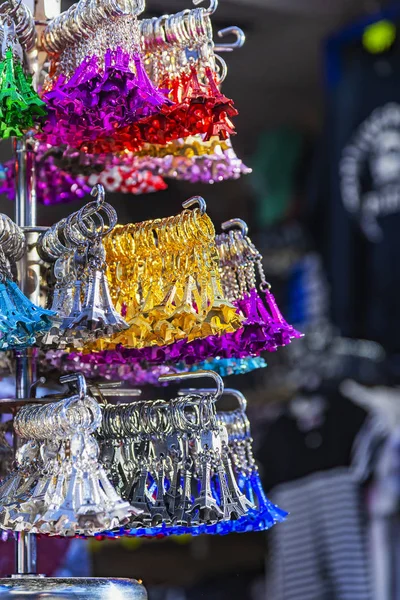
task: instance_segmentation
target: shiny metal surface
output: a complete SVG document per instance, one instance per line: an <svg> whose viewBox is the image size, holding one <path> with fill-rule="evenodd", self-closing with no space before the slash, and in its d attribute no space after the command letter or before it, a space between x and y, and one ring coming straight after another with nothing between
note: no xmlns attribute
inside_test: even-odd
<svg viewBox="0 0 400 600"><path fill-rule="evenodd" d="M37 548L36 537L23 531L17 533L15 560L16 564L16 570L17 574L22 575L36 572L37 558Z"/></svg>
<svg viewBox="0 0 400 600"><path fill-rule="evenodd" d="M25 138L15 139L14 148L16 159L17 174L16 177L16 191L15 222L20 226L36 226L36 213L37 207L36 203L35 168L35 155L33 147L33 142Z"/></svg>
<svg viewBox="0 0 400 600"><path fill-rule="evenodd" d="M0 599L25 600L54 600L72 598L76 600L147 600L147 593L143 585L134 580L128 579L82 578L53 578L31 577L17 577L19 578L0 579Z"/></svg>

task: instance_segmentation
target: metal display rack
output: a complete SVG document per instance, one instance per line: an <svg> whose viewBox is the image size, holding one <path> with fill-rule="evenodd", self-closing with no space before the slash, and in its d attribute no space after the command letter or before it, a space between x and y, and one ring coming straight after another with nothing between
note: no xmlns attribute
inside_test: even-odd
<svg viewBox="0 0 400 600"><path fill-rule="evenodd" d="M22 531L15 533L15 573L9 578L0 580L0 598L12 598L16 600L45 598L49 600L60 598L81 598L87 600L99 600L103 598L127 600L145 600L147 596L144 586L133 580L125 579L85 578L48 578L37 573L37 545L36 535ZM40 269L36 243L40 232L47 228L37 226L37 209L34 142L28 135L23 138L14 140L14 153L16 169L16 182L15 223L25 231L27 245L27 251L18 266L20 287L31 302L38 304L40 292ZM28 348L15 351L16 376L15 389L15 400L4 400L0 408L1 412L9 412L32 400L32 393L37 379L36 374L37 348ZM57 0L34 0L34 23L38 30L46 24L46 11L51 10L51 17L55 16L55 9L59 11L61 3ZM40 54L36 47L27 52L33 73L39 72ZM7 0L12 8L17 9L20 4L19 0ZM18 449L20 440L14 435L14 452Z"/></svg>
<svg viewBox="0 0 400 600"><path fill-rule="evenodd" d="M98 198L49 229L37 224L36 168L41 145L34 137L34 119L14 130L4 118L5 136L14 135L14 164L6 168L15 189L15 221L6 232L17 230L20 253L12 255L10 243L2 253L2 286L11 292L3 311L3 321L11 324L2 340L1 349L15 349L15 398L0 399L0 413L13 413L15 465L2 484L2 528L15 534L15 574L0 580L0 598L23 600L70 598L93 600L147 600L146 590L139 582L129 579L87 578L49 578L38 573L36 535L63 536L139 536L219 534L265 530L286 518L287 513L270 503L264 492L251 445L250 424L246 415L246 402L242 395L231 390L240 407L230 412L216 411L215 404L225 391L221 374L200 365L199 370L163 373L157 377L160 383L209 377L213 380L216 390L201 389L168 401L150 400L108 406L107 397L133 397L141 392L122 389L115 383L86 383L82 357L82 374L65 369L59 383L68 385L71 397L55 394L36 399L36 389L45 379L37 377L38 348L31 347L41 335L41 348L54 344L57 349L85 347L88 341L96 341L100 330L113 344L130 326L113 306L105 265L107 248L101 241L117 225L117 212L104 199L104 185L96 183L90 194ZM210 99L210 121L205 120L206 130L198 134L206 145L210 134L222 141L232 128L227 114L237 114L232 102L218 90L228 71L225 61L211 51L228 52L243 45L246 36L238 26L218 31L219 38L234 34L236 42L214 45L210 16L215 10L219 0L211 0L209 8L198 8L139 22L148 37L142 32L136 42L158 44L160 25L166 26L165 41L175 40L174 27L187 33L179 41L180 63L190 68L193 90L199 86L196 72L189 60L203 60L203 96ZM80 10L91 12L97 7L102 22L109 26L103 0L85 0L61 14L61 0L0 0L0 16L3 20L3 64L10 80L14 77L13 54L18 46L16 73L30 72L37 90L40 74L47 69L47 58L53 56L55 39L69 49L70 33L84 24ZM229 309L223 324L210 327L214 336L243 330L247 320L217 285L219 263L216 236L204 199L195 195L184 202L181 218L185 239L192 250L202 247L202 269L206 274L200 287L202 309L197 309L200 326L223 306ZM260 292L265 294L265 326L275 320L279 332L286 330L290 340L301 335L285 322L269 290L259 254L247 236L247 225L239 218L222 223L226 257L235 246L238 265L247 264L247 283L259 281ZM55 291L51 311L40 307L42 261L56 262L52 272L58 281L60 248L71 252L78 240L73 259L76 265L71 313L64 319L62 302L58 308ZM114 484L109 460L100 453L122 437L134 453L137 438L141 455L134 483ZM221 161L230 165L229 179L248 172L227 143ZM129 20L144 10L144 0L139 0L131 12L123 13ZM120 0L109 0L110 14L120 16ZM143 80L145 94L150 94L140 62L136 69L137 80ZM154 498L146 499L148 477L156 483ZM265 336L265 346L283 345L277 337ZM170 425L160 431L153 412L158 409L158 417ZM188 111L198 105L198 98L187 95ZM129 420L133 427L118 434L118 422L125 427ZM17 266L19 287L15 282L10 265ZM15 334L18 314L23 332ZM6 109L9 115L19 114L22 103L13 111ZM64 145L65 137L58 143L51 138L50 146ZM203 246L198 242L197 227L204 238ZM226 233L230 227L239 228L235 235ZM193 39L198 39L199 47L192 51ZM189 46L182 55L181 40ZM212 484L220 486L213 497ZM169 483L164 486L167 464ZM93 328L93 322L102 324L102 328ZM252 359L246 339L243 344ZM151 462L149 474L145 454ZM87 261L87 278L82 272ZM30 75L26 77L32 94ZM12 234L5 241L16 241ZM115 52L119 61L119 44Z"/></svg>

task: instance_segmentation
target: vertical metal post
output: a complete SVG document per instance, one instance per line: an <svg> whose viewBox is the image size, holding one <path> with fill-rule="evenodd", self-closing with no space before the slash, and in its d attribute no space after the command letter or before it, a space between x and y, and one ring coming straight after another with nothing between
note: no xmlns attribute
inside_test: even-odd
<svg viewBox="0 0 400 600"><path fill-rule="evenodd" d="M14 140L16 175L16 185L15 222L22 227L33 227L37 225L37 214L34 140L27 138ZM38 234L30 232L26 234L28 251L18 266L19 280L20 287L33 303L38 304L40 293L40 274L39 259L36 248ZM30 397L30 386L36 379L36 365L37 349L27 349L15 352L16 364L16 398ZM16 575L36 574L36 535L19 532L16 535ZM36 19L43 23L46 19L61 13L61 0L24 0L32 11ZM36 47L29 55L29 64L34 76L34 86L37 87L39 76L40 67L45 58L45 53L40 53ZM14 448L18 448L19 440L15 435ZM39 34L43 25L37 27Z"/></svg>
<svg viewBox="0 0 400 600"><path fill-rule="evenodd" d="M23 138L15 141L16 190L15 221L21 227L36 225L36 196L35 173L35 155L32 141ZM27 252L18 266L20 287L33 303L37 304L39 300L40 288L40 277L38 259L35 243L37 239L37 233L27 233ZM25 349L15 352L16 366L16 398L27 398L30 394L30 386L36 378L36 349ZM36 574L36 536L25 532L17 532L16 537L16 575ZM17 450L19 441L15 435L14 446Z"/></svg>

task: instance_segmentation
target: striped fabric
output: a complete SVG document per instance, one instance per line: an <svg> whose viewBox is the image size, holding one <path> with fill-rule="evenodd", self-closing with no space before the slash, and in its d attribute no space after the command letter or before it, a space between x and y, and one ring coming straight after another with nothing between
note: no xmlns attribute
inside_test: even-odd
<svg viewBox="0 0 400 600"><path fill-rule="evenodd" d="M348 468L341 467L329 471L317 473L276 487L271 494L274 501L290 513L286 522L271 530L269 535L271 558L267 575L266 596L267 600L372 600L372 591L365 528L362 520L358 485Z"/></svg>

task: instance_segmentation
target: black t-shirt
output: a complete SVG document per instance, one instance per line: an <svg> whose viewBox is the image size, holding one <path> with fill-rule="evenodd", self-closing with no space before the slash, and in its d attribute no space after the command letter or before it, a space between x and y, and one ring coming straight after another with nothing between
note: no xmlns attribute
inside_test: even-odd
<svg viewBox="0 0 400 600"><path fill-rule="evenodd" d="M263 441L257 454L257 458L261 465L260 471L262 475L263 484L267 490L279 484L301 478L312 473L350 465L353 442L365 419L366 412L335 391L328 395L324 395L325 407L319 426L302 430L299 426L298 421L292 415L289 409L266 429Z"/></svg>
<svg viewBox="0 0 400 600"><path fill-rule="evenodd" d="M389 353L400 353L400 39L388 53L376 56L367 53L358 42L342 49L340 78L327 90L326 125L310 187L308 223L318 247L323 254L329 280L331 285L333 322L345 336L371 339L380 342Z"/></svg>

